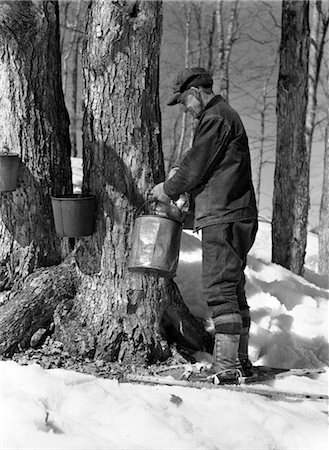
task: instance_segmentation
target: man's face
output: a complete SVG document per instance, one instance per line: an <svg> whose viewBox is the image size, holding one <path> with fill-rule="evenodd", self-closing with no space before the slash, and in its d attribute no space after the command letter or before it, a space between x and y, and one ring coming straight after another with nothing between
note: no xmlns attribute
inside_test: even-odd
<svg viewBox="0 0 329 450"><path fill-rule="evenodd" d="M181 97L180 102L185 112L189 112L191 113L193 117L195 117L201 112L202 108L202 102L201 95L198 89L196 88L191 88L184 92Z"/></svg>

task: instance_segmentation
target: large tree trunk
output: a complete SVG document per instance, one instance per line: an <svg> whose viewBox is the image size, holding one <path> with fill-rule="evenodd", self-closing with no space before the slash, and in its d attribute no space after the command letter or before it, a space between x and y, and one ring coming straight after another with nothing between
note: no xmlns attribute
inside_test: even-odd
<svg viewBox="0 0 329 450"><path fill-rule="evenodd" d="M85 109L83 133L84 151L84 171L83 192L96 194L97 200L97 224L95 234L89 239L81 240L74 251L82 280L72 309L57 321L56 332L59 339L63 341L71 352L86 354L107 360L133 360L137 363L158 360L168 357L168 348L163 339L159 325L164 313L166 317L174 318L172 301L178 302L180 309L177 330L181 325L183 334L186 326L194 328L195 337L188 338L185 344L196 349L202 347L199 325L192 320L175 287L173 281L132 273L127 270L127 261L136 211L142 207L152 186L164 178L163 158L161 148L161 129L158 90L159 78L159 52L161 32L161 2L117 2L96 1L91 4L89 12L86 39L83 51L83 64L85 80Z"/></svg>
<svg viewBox="0 0 329 450"><path fill-rule="evenodd" d="M305 145L305 122L307 101L308 60L309 38L309 29L308 16L309 6L308 2L283 1L282 12L282 30L280 54L280 64L277 101L277 139L276 162L274 185L272 229L272 261L281 265L298 274L303 274L303 269L306 245L309 202L309 174L310 156Z"/></svg>
<svg viewBox="0 0 329 450"><path fill-rule="evenodd" d="M62 341L66 350L76 355L100 358L106 361L123 360L142 364L166 358L170 353L168 345L174 341L190 350L199 350L210 344L209 337L199 322L191 316L172 280L131 273L127 271L127 262L136 212L143 207L150 188L164 177L158 92L158 64L161 29L161 2L118 2L95 1L90 5L83 61L86 85L84 127L84 173L83 192L95 194L97 199L96 229L92 237L77 239L74 249L66 261L56 267L44 269L27 279L20 292L12 292L0 306L0 343L0 354L10 355L19 347L27 347L39 329L47 328L53 320L55 326L54 337Z"/></svg>
<svg viewBox="0 0 329 450"><path fill-rule="evenodd" d="M18 189L12 193L0 193L0 291L11 286L14 279L23 278L38 267L58 263L61 259L61 242L55 233L52 215L50 195L70 192L72 187L70 162L69 123L61 86L58 15L58 2L2 2L0 8L0 152L4 146L20 155L21 161L19 172Z"/></svg>

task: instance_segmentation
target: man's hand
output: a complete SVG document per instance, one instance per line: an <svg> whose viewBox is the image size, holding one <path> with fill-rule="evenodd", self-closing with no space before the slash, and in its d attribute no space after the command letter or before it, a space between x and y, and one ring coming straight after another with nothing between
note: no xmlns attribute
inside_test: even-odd
<svg viewBox="0 0 329 450"><path fill-rule="evenodd" d="M175 175L175 174L179 169L179 167L177 166L173 167L172 167L169 172L168 176L168 180L169 179Z"/></svg>
<svg viewBox="0 0 329 450"><path fill-rule="evenodd" d="M158 184L152 189L151 194L156 200L163 202L170 202L171 198L165 193L164 187L164 183L162 182Z"/></svg>

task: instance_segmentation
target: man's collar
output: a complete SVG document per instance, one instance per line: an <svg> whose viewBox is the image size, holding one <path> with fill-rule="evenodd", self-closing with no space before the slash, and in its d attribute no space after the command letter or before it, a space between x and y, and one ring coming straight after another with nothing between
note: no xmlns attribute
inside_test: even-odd
<svg viewBox="0 0 329 450"><path fill-rule="evenodd" d="M224 98L220 95L215 95L205 106L199 114L197 114L195 118L198 120L199 120L202 115L207 109L211 107L219 101L224 100Z"/></svg>

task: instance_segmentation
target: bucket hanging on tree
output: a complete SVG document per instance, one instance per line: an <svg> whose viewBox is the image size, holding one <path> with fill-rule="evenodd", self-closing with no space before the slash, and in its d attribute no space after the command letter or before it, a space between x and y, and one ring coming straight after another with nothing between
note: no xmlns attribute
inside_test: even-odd
<svg viewBox="0 0 329 450"><path fill-rule="evenodd" d="M168 278L175 277L178 264L182 227L183 216L180 210L173 202L169 203L162 203L158 202L155 207L152 215L140 215L135 220L132 238L132 244L128 264L128 270L132 272L136 272Z"/></svg>
<svg viewBox="0 0 329 450"><path fill-rule="evenodd" d="M78 237L91 235L94 231L95 215L95 209L96 203L94 195L90 195L72 194L73 195L53 196L51 199L56 233L61 236L66 237Z"/></svg>
<svg viewBox="0 0 329 450"><path fill-rule="evenodd" d="M19 155L16 153L12 153L6 148L0 152L0 192L11 192L16 190L17 186L17 180L19 164Z"/></svg>

